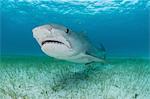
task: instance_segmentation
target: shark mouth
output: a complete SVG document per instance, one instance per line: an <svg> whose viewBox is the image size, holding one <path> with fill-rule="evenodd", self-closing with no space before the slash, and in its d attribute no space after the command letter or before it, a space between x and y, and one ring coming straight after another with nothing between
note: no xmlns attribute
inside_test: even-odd
<svg viewBox="0 0 150 99"><path fill-rule="evenodd" d="M46 40L41 43L43 47L43 45L48 43L61 44L67 46L69 48L70 48L70 44L68 45L60 41L54 40Z"/></svg>

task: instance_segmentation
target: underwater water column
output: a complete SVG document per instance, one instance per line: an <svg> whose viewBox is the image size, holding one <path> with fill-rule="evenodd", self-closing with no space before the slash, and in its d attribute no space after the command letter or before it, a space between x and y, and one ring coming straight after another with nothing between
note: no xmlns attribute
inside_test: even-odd
<svg viewBox="0 0 150 99"><path fill-rule="evenodd" d="M149 12L150 2L146 0L78 0L6 0L1 2L0 16L1 20L0 31L0 93L0 99L149 99L150 97L150 46L149 19ZM32 30L36 27L52 23L61 25L68 28L69 32L63 30L68 33L71 31L78 33L78 37L83 36L91 42L92 46L99 46L102 44L106 50L106 64L97 63L93 63L86 65L67 61L47 56L42 51L39 45L33 37ZM98 56L100 51L87 50L93 55Z"/></svg>

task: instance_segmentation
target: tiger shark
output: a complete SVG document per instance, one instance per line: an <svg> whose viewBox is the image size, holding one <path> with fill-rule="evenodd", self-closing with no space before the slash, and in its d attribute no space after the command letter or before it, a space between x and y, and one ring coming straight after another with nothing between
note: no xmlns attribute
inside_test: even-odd
<svg viewBox="0 0 150 99"><path fill-rule="evenodd" d="M90 41L89 41L87 37L86 37L80 33L76 33L70 29L64 26L56 24L48 24L44 25L36 27L32 30L33 34L33 36L36 40L40 46L42 51L47 55L57 59L64 60L77 63L81 63L88 64L94 62L106 63L105 62L105 49L102 44L101 47L96 47L92 45Z"/></svg>

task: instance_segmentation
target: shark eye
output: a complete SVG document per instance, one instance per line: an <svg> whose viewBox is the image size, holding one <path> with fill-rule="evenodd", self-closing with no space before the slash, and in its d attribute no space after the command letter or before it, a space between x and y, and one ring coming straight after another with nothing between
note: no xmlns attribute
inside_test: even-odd
<svg viewBox="0 0 150 99"><path fill-rule="evenodd" d="M69 33L69 29L67 29L66 33L68 34Z"/></svg>

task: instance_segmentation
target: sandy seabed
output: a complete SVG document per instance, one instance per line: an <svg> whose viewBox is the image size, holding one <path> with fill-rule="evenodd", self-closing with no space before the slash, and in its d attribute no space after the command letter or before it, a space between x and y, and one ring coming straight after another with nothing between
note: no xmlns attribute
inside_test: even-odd
<svg viewBox="0 0 150 99"><path fill-rule="evenodd" d="M95 63L86 66L82 64L76 64L58 60L53 59L48 57L38 56L39 57L31 56L2 56L0 63L0 99L150 99L150 59L134 58L109 58L107 64L103 64Z"/></svg>

